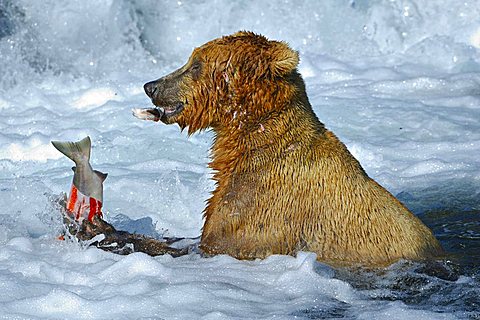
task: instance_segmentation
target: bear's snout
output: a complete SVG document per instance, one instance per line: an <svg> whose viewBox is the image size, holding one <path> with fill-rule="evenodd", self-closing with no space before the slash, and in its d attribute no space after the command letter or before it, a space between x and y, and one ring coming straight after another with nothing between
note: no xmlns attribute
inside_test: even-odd
<svg viewBox="0 0 480 320"><path fill-rule="evenodd" d="M158 119L167 124L175 122L178 115L183 111L187 101L179 97L179 83L182 81L181 72L178 71L156 80L154 80L144 84L144 90L147 96L150 98L152 103L156 106L156 111L152 112L154 118Z"/></svg>
<svg viewBox="0 0 480 320"><path fill-rule="evenodd" d="M155 94L157 90L157 85L156 87L157 81L152 81L147 83L144 86L144 90L148 97L149 97L152 99L154 98L154 94Z"/></svg>
<svg viewBox="0 0 480 320"><path fill-rule="evenodd" d="M144 85L144 90L148 97L152 100L153 104L157 106L172 105L176 104L181 99L177 98L180 93L179 85L182 83L183 79L182 75L181 70L178 70L173 73L156 80L150 81Z"/></svg>

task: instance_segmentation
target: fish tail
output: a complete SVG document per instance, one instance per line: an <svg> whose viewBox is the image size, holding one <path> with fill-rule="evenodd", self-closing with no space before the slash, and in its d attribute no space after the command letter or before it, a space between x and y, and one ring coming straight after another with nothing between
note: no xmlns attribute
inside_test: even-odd
<svg viewBox="0 0 480 320"><path fill-rule="evenodd" d="M90 157L91 147L91 141L89 135L87 137L77 142L70 142L52 141L53 146L62 153L76 163L80 163L84 161L89 161Z"/></svg>

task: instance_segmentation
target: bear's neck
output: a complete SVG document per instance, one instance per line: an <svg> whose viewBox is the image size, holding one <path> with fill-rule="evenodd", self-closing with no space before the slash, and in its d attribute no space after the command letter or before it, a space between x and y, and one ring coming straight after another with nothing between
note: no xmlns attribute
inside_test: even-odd
<svg viewBox="0 0 480 320"><path fill-rule="evenodd" d="M265 166L283 158L289 153L299 148L309 147L326 132L324 125L319 121L306 98L293 103L279 111L275 111L257 120L241 123L233 121L231 126L220 127L214 129L216 135L212 148L212 160L209 165L215 172L214 178L217 182L226 179L233 174L252 173L265 168Z"/></svg>

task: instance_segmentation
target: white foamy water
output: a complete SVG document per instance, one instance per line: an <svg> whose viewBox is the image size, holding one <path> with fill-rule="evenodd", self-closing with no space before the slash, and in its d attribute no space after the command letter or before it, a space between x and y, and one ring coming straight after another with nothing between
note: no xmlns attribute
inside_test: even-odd
<svg viewBox="0 0 480 320"><path fill-rule="evenodd" d="M316 262L313 254L303 252L296 257L276 256L256 261L239 261L225 255L206 259L195 253L178 258L141 255L120 256L56 239L62 225L53 201L70 188L72 163L51 146L50 140L78 140L90 134L93 142L92 166L109 174L104 186L104 205L106 218L121 228L154 236L198 237L201 232L203 206L214 186L207 166L212 134L207 132L188 137L175 126L139 121L132 116L131 109L150 106L141 86L183 65L193 48L219 36L246 29L288 42L301 54L300 72L304 75L311 104L320 120L340 137L369 174L430 223L445 247L460 255L468 238L473 249L480 236L479 219L468 212L480 212L480 1L351 1L172 1L0 1L0 318L5 319L453 319L479 318L479 267L472 257L456 282L418 274L412 266L397 264L378 274L341 272ZM449 212L455 212L455 224L447 218ZM435 209L443 214L422 216Z"/></svg>

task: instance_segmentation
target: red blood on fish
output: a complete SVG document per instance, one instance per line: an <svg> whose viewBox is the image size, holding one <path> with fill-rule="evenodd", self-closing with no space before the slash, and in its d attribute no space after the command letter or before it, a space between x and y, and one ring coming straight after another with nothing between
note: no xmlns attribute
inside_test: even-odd
<svg viewBox="0 0 480 320"><path fill-rule="evenodd" d="M101 210L102 206L102 202L90 197L90 213L89 211L88 220L92 222L95 215L100 215L98 216L102 217L102 213Z"/></svg>
<svg viewBox="0 0 480 320"><path fill-rule="evenodd" d="M102 202L92 197L87 196L82 193L72 184L69 200L68 198L67 211L78 221L85 219L92 221L95 216L103 217L102 210Z"/></svg>
<svg viewBox="0 0 480 320"><path fill-rule="evenodd" d="M73 185L72 186L68 203L67 207L68 211L70 211L72 214L74 211L75 205L77 201L77 193L78 189Z"/></svg>

